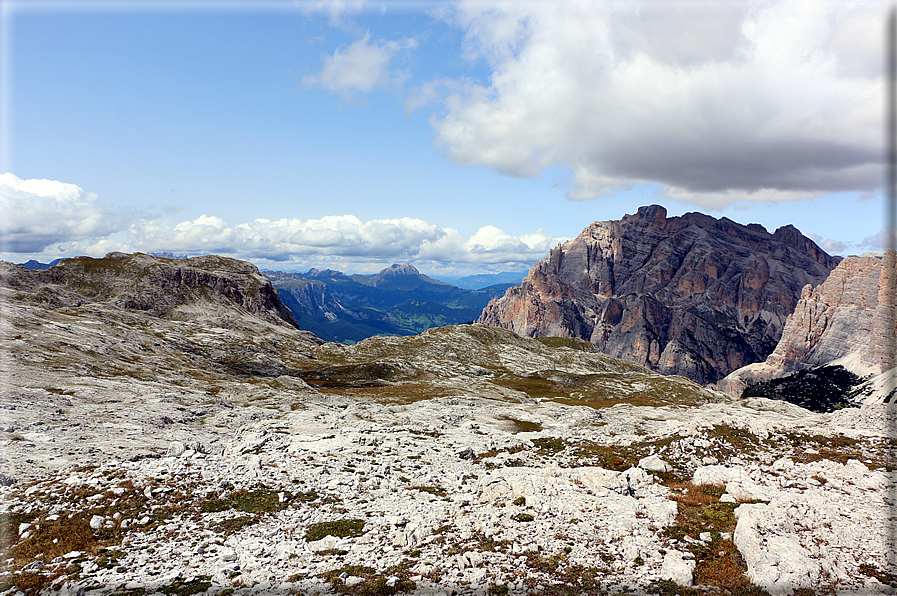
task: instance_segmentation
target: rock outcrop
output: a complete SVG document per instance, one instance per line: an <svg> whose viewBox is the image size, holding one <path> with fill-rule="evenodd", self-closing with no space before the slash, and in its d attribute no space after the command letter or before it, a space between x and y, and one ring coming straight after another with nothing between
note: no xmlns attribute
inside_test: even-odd
<svg viewBox="0 0 897 596"><path fill-rule="evenodd" d="M293 315L281 301L271 282L263 276L255 266L245 261L211 255L178 260L156 257L140 253L130 254L111 252L103 258L79 257L63 260L53 267L43 270L29 270L22 266L0 262L0 284L19 292L16 298L49 308L75 307L93 303L142 311L161 317L179 319L190 319L197 315L194 305L200 302L206 315L211 314L216 305L225 309L242 309L268 322L299 328Z"/></svg>
<svg viewBox="0 0 897 596"><path fill-rule="evenodd" d="M785 226L770 234L760 224L740 225L726 218L718 219L695 212L667 219L665 208L653 204L617 221L595 222L574 239L552 250L548 258L535 265L521 285L509 289L503 298L492 301L482 313L479 323L510 329L523 336L557 336L585 338L607 354L641 363L663 374L677 374L708 384L747 364L764 360L775 348L786 319L794 309L805 285L815 286L824 281L840 259L827 254L792 226Z"/></svg>
<svg viewBox="0 0 897 596"><path fill-rule="evenodd" d="M851 256L844 259L825 282L817 287L806 286L792 315L788 318L778 345L765 361L738 369L719 382L719 390L738 397L747 386L784 376L797 371L824 365L837 364L858 375L881 375L896 365L893 349L895 326L895 293L897 289L895 270L895 252L890 250L883 256Z"/></svg>

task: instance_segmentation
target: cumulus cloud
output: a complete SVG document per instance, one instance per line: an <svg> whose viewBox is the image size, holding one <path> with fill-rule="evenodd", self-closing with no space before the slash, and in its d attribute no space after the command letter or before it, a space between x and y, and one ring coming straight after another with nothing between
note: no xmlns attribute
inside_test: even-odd
<svg viewBox="0 0 897 596"><path fill-rule="evenodd" d="M556 238L542 232L513 236L492 225L485 226L468 238L457 231L414 218L376 219L365 222L353 215L328 216L316 219L258 219L234 225L217 216L204 214L192 220L171 223L163 218L124 219L121 215L114 216L98 206L94 195L75 185L45 180L21 180L10 173L0 177L0 206L3 210L3 234L5 245L0 250L16 260L34 258L46 262L60 256L90 255L99 256L111 251L172 252L178 254L219 254L260 262L289 264L306 263L316 265L351 260L354 267L363 262L378 263L412 260L448 264L525 266L543 258L552 247L567 238Z"/></svg>
<svg viewBox="0 0 897 596"><path fill-rule="evenodd" d="M94 194L85 192L78 185L43 179L33 179L23 180L10 173L0 174L0 233L4 252L39 252L51 244L75 242L112 233L122 224L120 218L99 205Z"/></svg>
<svg viewBox="0 0 897 596"><path fill-rule="evenodd" d="M369 33L345 48L339 48L331 55L322 56L323 66L321 71L303 78L302 83L307 87L321 87L347 97L356 92L369 92L376 88L384 88L400 85L408 78L407 72L395 69L389 70L389 62L400 50L414 48L419 44L413 39L398 41L378 40L371 42Z"/></svg>
<svg viewBox="0 0 897 596"><path fill-rule="evenodd" d="M716 209L735 202L772 202L810 198L828 192L866 192L881 187L882 50L885 3L802 0L703 2L545 2L538 0L501 3L461 0L451 14L451 22L465 31L464 52L470 60L485 61L493 72L487 81L461 81L454 87L441 82L422 86L407 106L414 109L428 102L442 89L441 110L431 117L436 142L456 163L483 165L514 176L531 177L550 167L565 166L572 171L570 199L584 199L642 182L660 183L668 196Z"/></svg>

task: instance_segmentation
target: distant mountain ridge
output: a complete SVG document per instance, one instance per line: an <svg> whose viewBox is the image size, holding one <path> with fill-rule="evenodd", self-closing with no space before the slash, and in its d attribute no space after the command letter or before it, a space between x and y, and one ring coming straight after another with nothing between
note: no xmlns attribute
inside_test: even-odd
<svg viewBox="0 0 897 596"><path fill-rule="evenodd" d="M576 238L552 250L549 256L534 266L520 286L510 288L504 296L489 303L478 322L513 330L523 336L540 337L549 336L576 337L590 341L606 354L631 360L664 374L679 374L702 383L713 383L739 367L765 359L775 348L788 315L793 312L804 286L822 284L841 259L829 255L790 224L770 233L760 224L741 225L726 218L718 219L697 212L667 219L665 208L653 204L619 220L592 223Z"/></svg>
<svg viewBox="0 0 897 596"><path fill-rule="evenodd" d="M32 259L24 263L19 264L29 270L43 270L48 269L56 265L64 259L60 258L54 260L47 264L39 262L39 261Z"/></svg>
<svg viewBox="0 0 897 596"><path fill-rule="evenodd" d="M509 271L490 274L478 274L454 278L446 277L441 277L440 280L464 289L478 290L501 285L509 286L518 285L527 276L528 270L521 271Z"/></svg>
<svg viewBox="0 0 897 596"><path fill-rule="evenodd" d="M506 287L493 288L477 291L462 289L426 276L407 262L401 265L394 264L373 275L352 274L348 275L340 271L311 269L304 273L291 273L272 271L263 272L272 282L284 303L293 313L301 328L309 330L325 340L334 342L357 341L376 335L412 335L433 327L470 322L478 318L489 300L502 294Z"/></svg>

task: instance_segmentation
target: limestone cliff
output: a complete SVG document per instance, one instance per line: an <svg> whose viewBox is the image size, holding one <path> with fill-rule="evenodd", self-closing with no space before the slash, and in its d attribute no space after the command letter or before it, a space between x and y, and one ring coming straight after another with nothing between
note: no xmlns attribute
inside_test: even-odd
<svg viewBox="0 0 897 596"><path fill-rule="evenodd" d="M733 372L719 383L719 389L738 397L747 386L783 376L802 369L831 364L840 364L853 373L861 375L880 375L895 366L892 344L894 334L895 286L895 253L890 249L884 256L852 256L844 259L825 282L816 288L805 286L795 310L788 319L777 347L764 362L750 365Z"/></svg>
<svg viewBox="0 0 897 596"><path fill-rule="evenodd" d="M784 226L771 234L758 224L740 225L726 218L718 219L695 212L667 219L665 208L653 204L617 221L594 222L576 238L552 250L548 257L533 267L521 286L510 288L502 298L490 302L478 321L516 331L519 335L577 337L590 341L607 354L641 363L663 374L679 374L703 383L714 382L746 364L763 360L777 346L786 318L794 309L805 285L819 285L840 260L827 254L792 226Z"/></svg>
<svg viewBox="0 0 897 596"><path fill-rule="evenodd" d="M281 301L271 283L251 263L218 256L206 256L174 260L137 253L129 254L113 252L102 258L80 257L65 260L46 270L29 270L21 266L0 262L0 284L18 292L18 299L49 308L76 307L93 303L148 312L156 316L186 320L198 317L227 316L227 311L236 308L271 323L299 328L293 315Z"/></svg>

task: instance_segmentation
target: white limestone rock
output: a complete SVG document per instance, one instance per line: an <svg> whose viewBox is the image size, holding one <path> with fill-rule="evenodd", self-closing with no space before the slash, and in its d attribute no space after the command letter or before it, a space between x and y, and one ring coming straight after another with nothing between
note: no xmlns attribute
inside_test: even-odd
<svg viewBox="0 0 897 596"><path fill-rule="evenodd" d="M187 448L183 442L179 441L172 441L169 445L166 455L169 457L179 457L184 454Z"/></svg>
<svg viewBox="0 0 897 596"><path fill-rule="evenodd" d="M745 504L738 507L735 512L738 521L733 540L748 567L747 575L753 582L767 590L774 596L790 594L796 588L810 588L818 582L821 569L818 561L813 559L808 551L795 539L787 535L770 535L764 531L765 518L774 513L765 504Z"/></svg>
<svg viewBox="0 0 897 596"><path fill-rule="evenodd" d="M689 587L693 586L693 574L696 564L693 559L686 558L686 554L677 550L670 550L664 555L660 575L661 578L675 583L680 586Z"/></svg>
<svg viewBox="0 0 897 596"><path fill-rule="evenodd" d="M657 455L652 455L640 460L637 467L647 471L666 472L672 470L671 466Z"/></svg>

